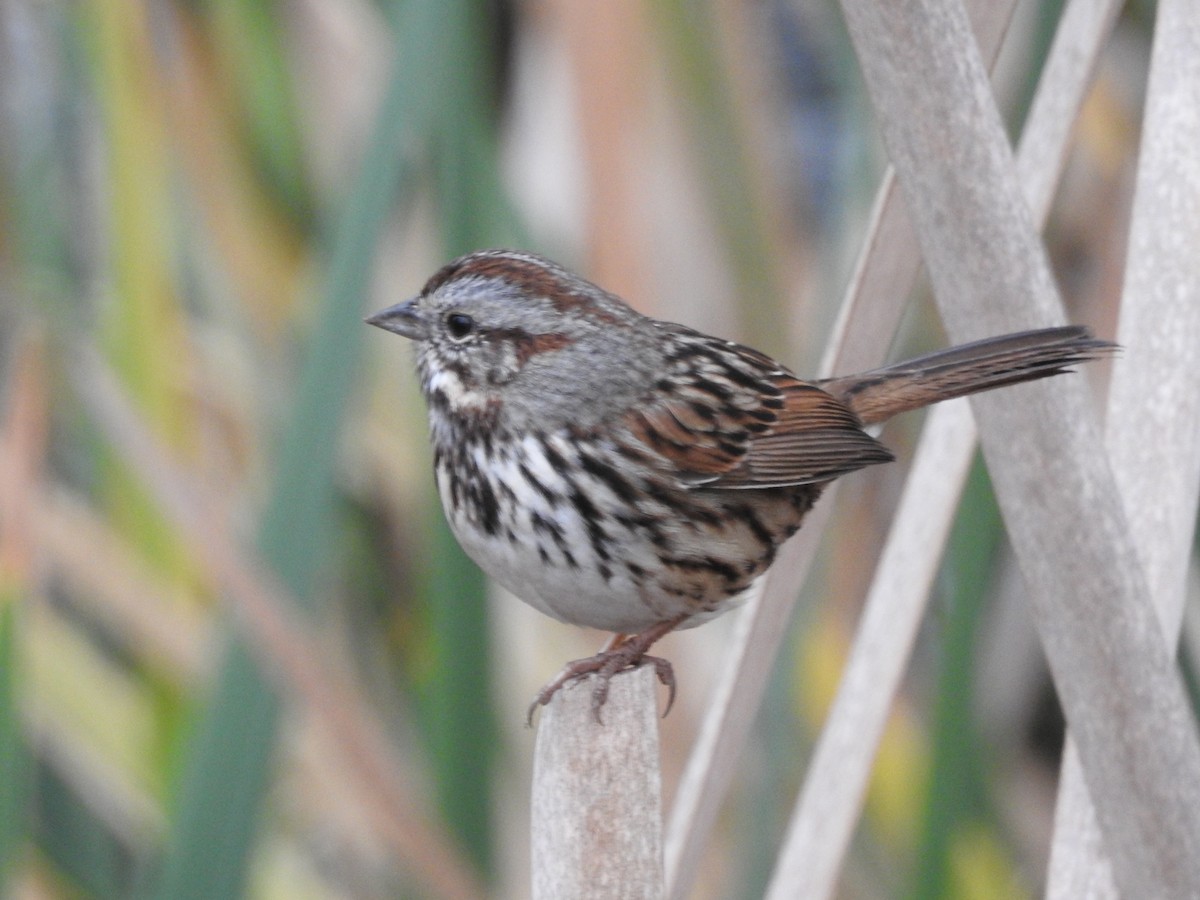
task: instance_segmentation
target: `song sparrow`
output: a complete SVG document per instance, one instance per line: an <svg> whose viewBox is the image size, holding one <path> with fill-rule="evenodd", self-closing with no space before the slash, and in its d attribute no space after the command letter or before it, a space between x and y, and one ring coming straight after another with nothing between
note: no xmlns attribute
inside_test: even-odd
<svg viewBox="0 0 1200 900"><path fill-rule="evenodd" d="M695 626L729 610L743 591L770 566L780 544L793 534L829 480L894 456L863 427L938 401L1052 375L1112 348L1078 326L1030 331L959 346L859 375L809 383L754 349L639 314L615 296L538 255L489 249L458 258L433 275L416 298L376 313L366 322L414 340L421 387L428 407L438 490L451 528L467 553L483 570L530 605L561 621L611 631L616 635L597 656L572 662L536 696L529 714L569 680L597 672L592 702L597 719L611 676L626 668L650 662L674 698L674 681L669 662L646 654L652 643L673 629Z"/></svg>

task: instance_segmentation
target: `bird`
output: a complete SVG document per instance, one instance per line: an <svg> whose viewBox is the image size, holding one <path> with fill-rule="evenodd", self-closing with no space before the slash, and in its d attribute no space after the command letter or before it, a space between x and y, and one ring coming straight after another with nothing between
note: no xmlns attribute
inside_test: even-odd
<svg viewBox="0 0 1200 900"><path fill-rule="evenodd" d="M571 662L534 697L527 718L567 683L595 674L590 707L598 722L614 674L650 664L674 701L675 679L670 662L647 651L668 632L700 625L736 607L752 583L770 567L781 544L794 534L826 485L840 476L895 458L867 429L900 413L948 399L1060 374L1073 365L1109 354L1115 347L1079 326L1036 329L963 344L860 374L806 381L772 358L745 345L641 314L615 295L542 256L513 250L489 248L458 257L433 274L415 297L381 310L364 321L412 341L420 387L427 408L436 484L448 525L465 552L484 572L529 605L562 622L611 632L613 636L596 655Z"/></svg>

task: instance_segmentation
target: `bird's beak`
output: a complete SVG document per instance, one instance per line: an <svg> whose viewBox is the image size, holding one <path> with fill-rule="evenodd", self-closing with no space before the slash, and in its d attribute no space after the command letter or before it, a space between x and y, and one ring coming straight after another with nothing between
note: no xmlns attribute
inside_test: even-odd
<svg viewBox="0 0 1200 900"><path fill-rule="evenodd" d="M366 323L417 341L424 340L430 336L428 327L414 299L384 309L365 319Z"/></svg>

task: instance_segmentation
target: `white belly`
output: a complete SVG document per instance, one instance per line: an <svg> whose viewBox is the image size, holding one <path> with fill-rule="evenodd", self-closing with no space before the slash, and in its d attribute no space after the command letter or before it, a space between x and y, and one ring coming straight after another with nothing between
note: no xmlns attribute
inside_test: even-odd
<svg viewBox="0 0 1200 900"><path fill-rule="evenodd" d="M488 574L525 602L563 622L630 634L684 614L691 616L681 627L700 624L736 606L741 592L769 565L775 546L797 526L805 508L781 494L772 508L749 512L749 493L674 490L680 495L663 498L663 490L646 490L649 476L622 470L623 496L618 496L610 471L605 478L593 473L603 448L582 447L565 434L528 435L516 451L505 442L480 440L440 451L436 474L443 507L455 535L469 556ZM451 466L460 477L450 478Z"/></svg>
<svg viewBox="0 0 1200 900"><path fill-rule="evenodd" d="M652 545L607 517L603 526L608 539L600 543L609 559L599 557L586 519L569 500L551 501L530 483L515 460L495 457L486 462L496 483L504 485L512 495L497 496L497 516L493 532L481 527L480 516L465 502L454 508L448 474L442 466L437 473L439 491L452 531L468 555L491 577L534 608L563 622L617 632L637 632L677 613L646 590L645 577L635 580L632 572L653 573L656 563ZM525 469L541 487L560 497L569 498L572 488L537 450L536 442L530 437L523 458ZM485 465L482 448L475 447L476 464Z"/></svg>

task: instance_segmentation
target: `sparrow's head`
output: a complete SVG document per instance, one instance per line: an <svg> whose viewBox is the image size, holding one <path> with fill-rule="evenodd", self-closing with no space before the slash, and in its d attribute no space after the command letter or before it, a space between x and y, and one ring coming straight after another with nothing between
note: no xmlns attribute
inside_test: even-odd
<svg viewBox="0 0 1200 900"><path fill-rule="evenodd" d="M586 419L597 406L597 394L631 400L642 386L636 379L640 360L653 355L652 323L609 292L539 256L508 250L483 250L458 258L432 276L416 298L388 308L366 319L368 323L414 340L422 388L430 408L465 414L502 411L507 420L528 416L550 420Z"/></svg>

